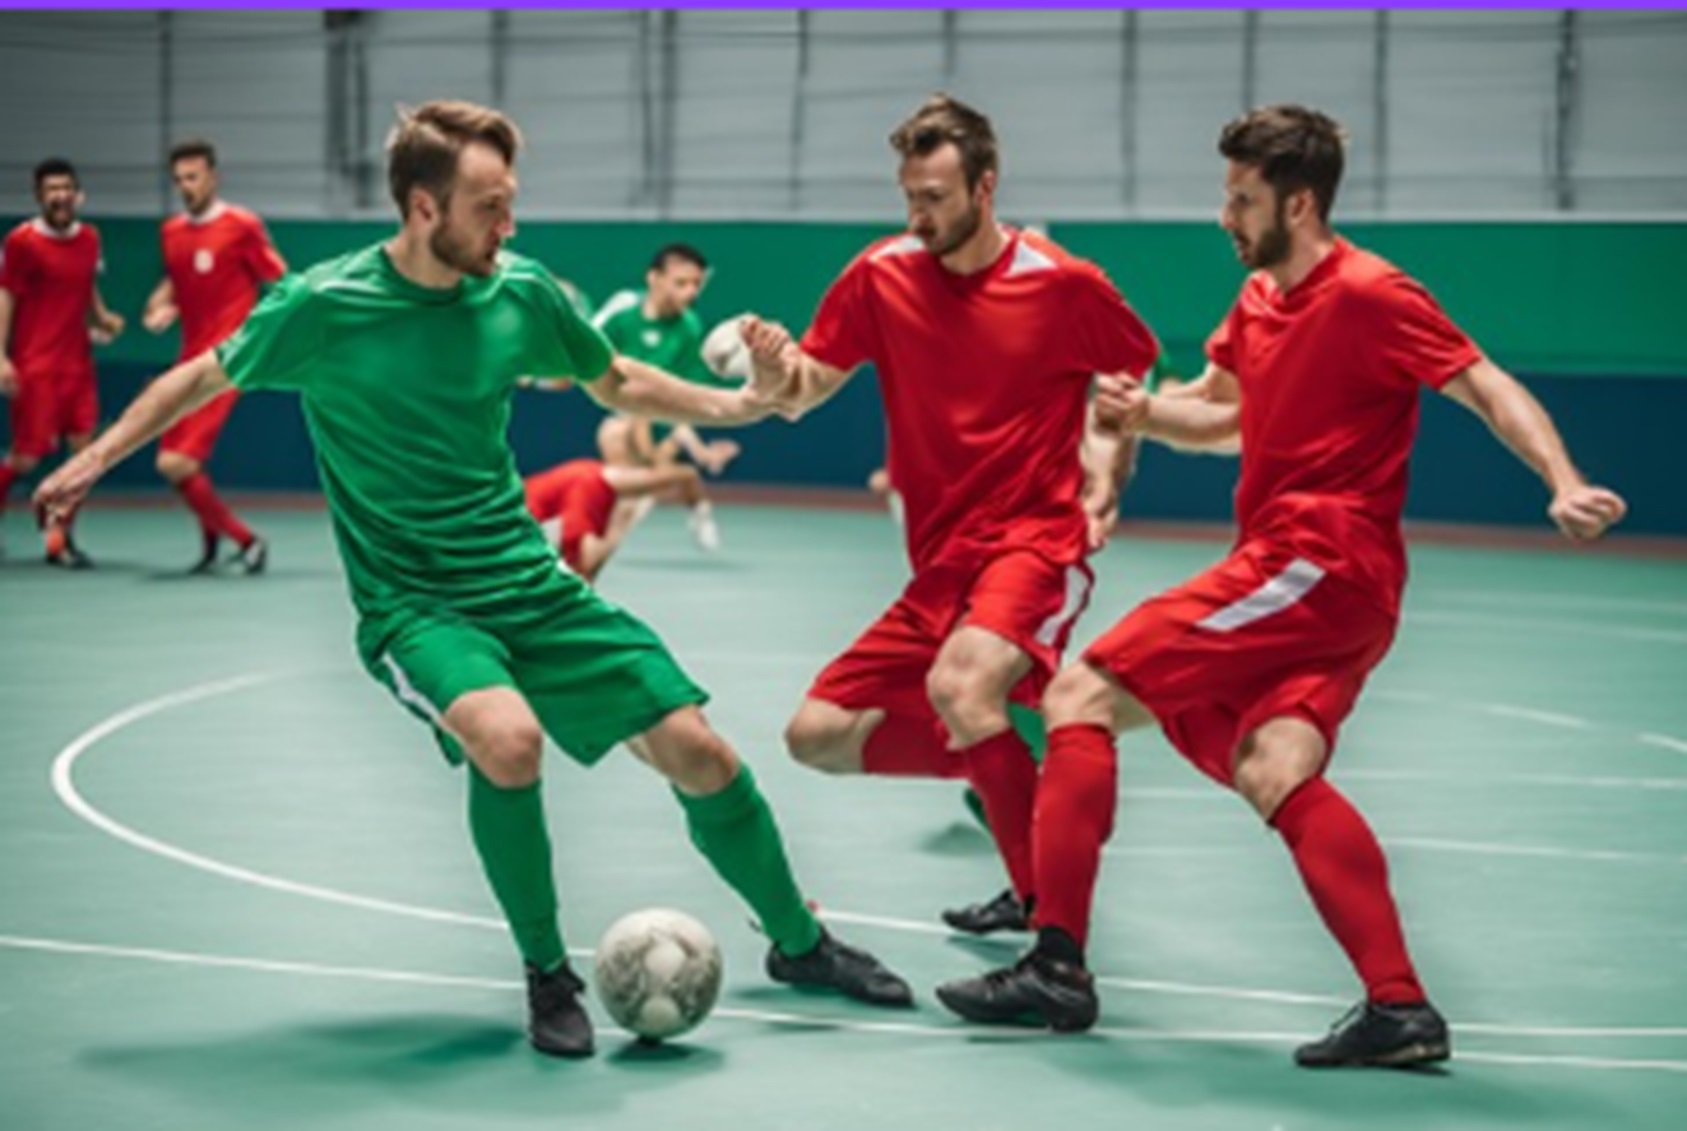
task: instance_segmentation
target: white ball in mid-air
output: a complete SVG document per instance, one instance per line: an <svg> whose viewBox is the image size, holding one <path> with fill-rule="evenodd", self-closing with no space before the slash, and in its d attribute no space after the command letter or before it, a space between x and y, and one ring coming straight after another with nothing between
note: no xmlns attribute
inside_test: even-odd
<svg viewBox="0 0 1687 1131"><path fill-rule="evenodd" d="M747 379L751 372L751 355L741 333L739 325L742 314L720 321L706 335L701 348L702 357L707 367L720 378Z"/></svg>
<svg viewBox="0 0 1687 1131"><path fill-rule="evenodd" d="M689 1032L707 1016L718 998L722 977L722 956L710 931L694 918L672 909L650 909L627 914L609 927L599 944L594 961L594 980L600 1001L617 1024L646 1041L659 1041Z"/></svg>

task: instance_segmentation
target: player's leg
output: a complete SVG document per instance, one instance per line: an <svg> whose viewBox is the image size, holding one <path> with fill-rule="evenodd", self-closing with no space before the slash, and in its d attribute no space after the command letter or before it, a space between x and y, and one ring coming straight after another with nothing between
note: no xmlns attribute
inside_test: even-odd
<svg viewBox="0 0 1687 1131"><path fill-rule="evenodd" d="M1061 565L1032 553L1012 552L989 561L969 583L961 626L951 633L937 656L927 680L928 692L948 731L986 814L986 822L1009 874L1011 889L994 899L943 913L944 921L957 929L977 933L1024 928L1032 892L1031 821L1037 778L1036 753L1015 722L1013 708L1034 706L1057 669L1071 627L1087 604L1092 578L1086 567Z"/></svg>
<svg viewBox="0 0 1687 1131"><path fill-rule="evenodd" d="M262 572L267 564L267 545L221 500L205 467L238 397L237 391L229 390L175 422L160 438L156 470L175 489L198 520L201 528L202 557L190 572L207 573L215 569L220 538L227 537L238 547L238 559L248 575Z"/></svg>
<svg viewBox="0 0 1687 1131"><path fill-rule="evenodd" d="M1028 1024L1072 1032L1090 1027L1098 1015L1099 1005L1085 959L1094 891L1103 846L1113 829L1117 797L1116 735L1152 723L1154 716L1102 669L1082 659L1064 668L1046 691L1042 707L1050 739L1036 793L1032 832L1037 941L1014 967L945 984L936 991L943 1004L967 1019L989 1023Z"/></svg>
<svg viewBox="0 0 1687 1131"><path fill-rule="evenodd" d="M1372 829L1348 799L1322 776L1331 744L1308 716L1284 714L1249 730L1236 750L1235 788L1283 839L1319 915L1343 949L1365 986L1365 1002L1339 1021L1326 1037L1297 1049L1296 1060L1307 1067L1415 1064L1445 1059L1451 1050L1447 1026L1428 1001L1408 953L1399 913L1390 890L1386 858Z"/></svg>
<svg viewBox="0 0 1687 1131"><path fill-rule="evenodd" d="M1028 745L1013 727L1008 708L1008 694L1031 670L1033 661L1016 643L976 625L961 625L945 640L926 678L927 695L950 736L949 745L959 759L969 783L982 802L989 829L1007 872L1013 898L1020 908L1029 908L1034 895L1030 835L1038 768ZM980 931L991 926L982 921L999 901L944 914L945 920L964 929L976 925Z"/></svg>
<svg viewBox="0 0 1687 1131"><path fill-rule="evenodd" d="M677 448L671 452L659 444L654 463L648 467L605 467L605 476L622 500L677 501L688 508L688 527L700 547L711 552L719 549L719 535L701 472L694 466L678 461ZM636 509L628 506L629 520L616 526L625 533L641 516Z"/></svg>
<svg viewBox="0 0 1687 1131"><path fill-rule="evenodd" d="M79 453L91 443L98 421L98 393L94 372L90 370L62 375L54 394L52 438L56 441L62 435L70 456ZM86 569L94 567L94 561L77 546L74 537L74 526L79 508L72 508L68 514L61 516L41 516L48 560L64 568Z"/></svg>
<svg viewBox="0 0 1687 1131"><path fill-rule="evenodd" d="M559 923L551 850L540 783L541 728L534 711L516 687L505 647L492 636L461 622L417 622L396 633L375 656L365 656L371 670L408 709L433 725L448 758L468 762L468 819L474 848L527 968L530 1041L543 1052L567 1056L588 1055L593 1045L591 1026L578 997L584 986L568 966Z"/></svg>
<svg viewBox="0 0 1687 1131"><path fill-rule="evenodd" d="M775 818L750 769L708 724L696 706L675 710L629 743L634 752L668 778L686 816L691 841L716 871L752 909L772 943L765 966L770 977L785 983L834 989L859 1000L882 1005L910 1005L913 999L909 985L867 953L839 942L824 931L805 902L793 874Z"/></svg>

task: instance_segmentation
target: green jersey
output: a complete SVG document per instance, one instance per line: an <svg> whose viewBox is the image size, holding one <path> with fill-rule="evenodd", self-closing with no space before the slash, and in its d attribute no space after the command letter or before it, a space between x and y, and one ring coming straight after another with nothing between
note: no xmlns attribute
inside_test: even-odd
<svg viewBox="0 0 1687 1131"><path fill-rule="evenodd" d="M696 313L689 309L674 318L652 319L644 314L645 291L625 290L614 294L598 312L593 322L620 354L654 365L690 382L711 387L736 387L738 382L722 379L706 367L701 352L705 331Z"/></svg>
<svg viewBox="0 0 1687 1131"><path fill-rule="evenodd" d="M516 379L530 372L594 380L608 369L613 353L601 334L578 315L550 273L537 262L506 252L488 278L466 277L447 290L424 287L401 276L379 244L288 277L270 291L237 333L218 348L219 363L242 390L298 390L354 602L373 638L406 611L493 617L519 608L554 581L558 562L528 511L506 433Z"/></svg>

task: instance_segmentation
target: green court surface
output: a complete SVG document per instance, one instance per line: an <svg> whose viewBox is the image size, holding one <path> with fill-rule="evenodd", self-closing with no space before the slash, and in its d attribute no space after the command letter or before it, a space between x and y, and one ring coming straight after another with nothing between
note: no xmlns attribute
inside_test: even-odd
<svg viewBox="0 0 1687 1131"><path fill-rule="evenodd" d="M605 572L604 592L650 619L716 696L709 715L759 769L805 883L841 935L872 947L917 985L918 1009L894 1014L779 989L760 974L761 944L740 908L687 845L679 811L652 773L621 755L589 773L555 758L546 781L569 942L583 949L620 913L652 904L682 907L711 925L727 953L727 987L714 1018L680 1045L647 1052L606 1031L591 1062L551 1062L525 1047L518 966L468 845L460 781L423 731L353 661L350 614L322 512L258 512L275 548L268 577L182 578L198 547L187 516L174 510L90 512L82 539L102 568L77 576L41 568L23 514L8 514L0 593L0 1122L5 1131L577 1127L614 1129L1055 1128L1682 1128L1687 1118L1687 564L1609 555L1419 545L1403 633L1346 730L1333 773L1384 837L1421 973L1455 1026L1455 1058L1445 1073L1303 1072L1288 1061L1293 1043L1321 1032L1359 992L1273 834L1151 736L1124 744L1120 819L1101 880L1093 959L1104 985L1102 1027L1079 1038L966 1029L934 1003L933 984L1011 958L1017 944L966 942L937 925L939 908L993 894L1003 880L951 783L821 778L785 760L778 735L809 680L896 592L904 570L894 527L878 513L722 506L723 553L709 559L690 547L677 512L657 512ZM1141 596L1181 579L1222 552L1219 543L1120 539L1098 560L1099 593L1076 638L1088 641Z"/></svg>

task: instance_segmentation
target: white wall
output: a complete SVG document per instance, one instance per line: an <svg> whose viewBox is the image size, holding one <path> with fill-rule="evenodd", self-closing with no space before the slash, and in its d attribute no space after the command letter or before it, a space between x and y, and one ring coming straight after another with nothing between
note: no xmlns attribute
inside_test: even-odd
<svg viewBox="0 0 1687 1131"><path fill-rule="evenodd" d="M1218 202L1217 129L1248 102L1299 100L1322 107L1346 123L1352 139L1341 207L1346 214L1487 216L1556 210L1565 189L1574 210L1644 214L1687 210L1687 147L1679 142L1687 99L1687 14L1583 12L1574 19L1577 58L1568 123L1559 121L1560 12L1177 12L797 11L739 12L541 11L508 13L504 49L495 48L492 12L371 12L348 38L362 64L344 71L347 94L334 105L331 42L320 12L0 14L0 211L28 209L32 163L60 152L80 163L95 211L156 213L164 201L160 157L167 138L204 132L221 146L229 195L275 215L341 215L385 209L380 147L396 103L446 96L492 101L497 89L531 141L522 169L526 209L537 215L889 216L899 209L886 134L929 91L942 87L975 101L995 118L1004 148L1003 208L1024 218L1205 214ZM336 137L363 148L333 160Z"/></svg>

